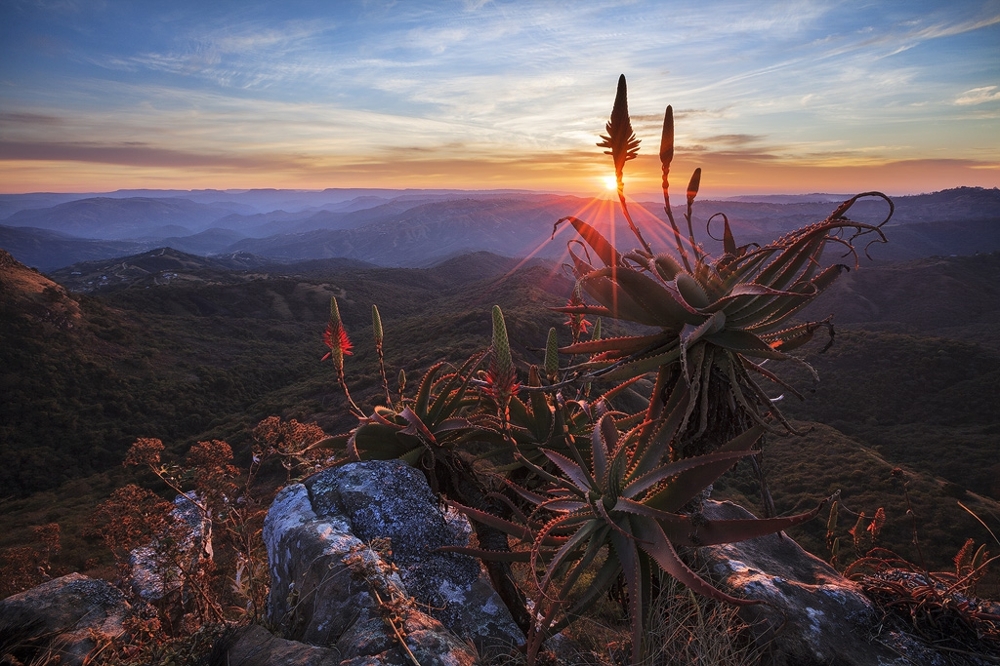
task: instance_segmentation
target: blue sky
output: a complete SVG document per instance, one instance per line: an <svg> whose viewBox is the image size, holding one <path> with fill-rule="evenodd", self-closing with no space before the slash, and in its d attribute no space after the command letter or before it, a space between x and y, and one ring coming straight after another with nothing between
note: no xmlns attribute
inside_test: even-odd
<svg viewBox="0 0 1000 666"><path fill-rule="evenodd" d="M664 107L672 103L677 121L677 173L703 166L705 194L882 190L898 195L961 185L1000 186L1000 2L586 2L119 2L112 0L0 0L0 191L102 191L120 188L375 187L507 187L586 192L600 187L611 166L595 145L610 111L618 74L627 75L633 123L643 146L625 174L631 191L654 190L659 178L655 161Z"/></svg>

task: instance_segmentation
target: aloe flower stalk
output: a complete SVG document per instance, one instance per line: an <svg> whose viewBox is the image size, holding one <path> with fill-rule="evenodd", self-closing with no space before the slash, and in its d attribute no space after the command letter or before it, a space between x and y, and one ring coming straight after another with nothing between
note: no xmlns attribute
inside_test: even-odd
<svg viewBox="0 0 1000 666"><path fill-rule="evenodd" d="M516 372L513 364L505 322L500 306L494 305L492 311L493 333L491 362L486 378L486 385L482 390L496 401L501 419L506 422L508 415L508 407L511 397L517 394L520 385L516 382Z"/></svg>
<svg viewBox="0 0 1000 666"><path fill-rule="evenodd" d="M337 379L353 413L357 416L363 417L363 413L352 399L346 382L344 370L344 356L352 354L352 344L345 329L339 312L339 308L335 297L331 297L330 314L328 324L324 333L323 341L330 350L321 360L332 359L337 375Z"/></svg>
<svg viewBox="0 0 1000 666"><path fill-rule="evenodd" d="M628 110L626 78L623 73L619 78L615 100L610 118L606 125L606 135L601 135L602 141L597 144L598 147L609 148L604 153L611 155L614 163L618 197L631 231L640 241L646 250L650 251L649 245L644 240L638 228L633 221L627 207L624 194L624 179L623 175L625 163L636 158L640 141L636 137L632 127Z"/></svg>
<svg viewBox="0 0 1000 666"><path fill-rule="evenodd" d="M392 400L389 389L385 367L383 343L383 329L380 314L376 305L372 305L373 332L381 380L385 393L387 407L392 405Z"/></svg>
<svg viewBox="0 0 1000 666"><path fill-rule="evenodd" d="M544 362L545 373L548 379L553 382L557 381L559 370L558 347L558 341L556 329L553 326L548 332Z"/></svg>

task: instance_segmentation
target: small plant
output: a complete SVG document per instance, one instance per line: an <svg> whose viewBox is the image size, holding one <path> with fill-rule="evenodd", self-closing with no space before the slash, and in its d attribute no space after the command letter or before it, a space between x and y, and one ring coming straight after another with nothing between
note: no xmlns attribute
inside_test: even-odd
<svg viewBox="0 0 1000 666"><path fill-rule="evenodd" d="M59 554L60 546L60 526L56 523L32 527L33 540L25 545L5 548L0 551L0 599L25 590L50 580L52 572L51 558Z"/></svg>

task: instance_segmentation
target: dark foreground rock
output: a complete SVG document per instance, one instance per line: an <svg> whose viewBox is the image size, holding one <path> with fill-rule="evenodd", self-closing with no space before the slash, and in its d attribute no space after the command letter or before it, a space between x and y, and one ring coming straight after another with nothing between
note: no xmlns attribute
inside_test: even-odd
<svg viewBox="0 0 1000 666"><path fill-rule="evenodd" d="M105 581L92 579L78 573L71 573L0 601L0 663L18 663L5 661L10 655L22 663L56 663L75 666L91 663L95 654L123 633L122 623L130 607L120 590Z"/></svg>
<svg viewBox="0 0 1000 666"><path fill-rule="evenodd" d="M267 620L283 638L337 650L344 664L413 663L406 651L410 650L421 664L472 664L480 653L523 644L524 638L485 576L477 560L459 554L438 552L441 546L467 546L471 527L464 517L444 511L431 492L422 473L398 461L369 461L326 470L299 484L293 484L278 493L263 527L272 577Z"/></svg>
<svg viewBox="0 0 1000 666"><path fill-rule="evenodd" d="M701 548L698 554L708 565L714 578L741 597L759 600L760 604L743 607L739 614L751 627L758 644L765 648L774 666L913 666L946 666L953 663L980 663L975 661L954 662L929 648L907 634L887 628L882 622L882 615L856 583L844 578L828 564L803 550L795 541L780 533L741 542ZM745 519L753 516L745 509L730 502L709 501L704 506L705 517L712 519Z"/></svg>

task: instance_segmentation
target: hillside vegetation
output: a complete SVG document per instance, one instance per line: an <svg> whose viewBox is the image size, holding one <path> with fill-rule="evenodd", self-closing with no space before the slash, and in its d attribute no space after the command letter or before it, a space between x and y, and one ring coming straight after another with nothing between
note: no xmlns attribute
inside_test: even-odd
<svg viewBox="0 0 1000 666"><path fill-rule="evenodd" d="M516 261L483 253L459 257L429 269L384 269L319 261L279 267L229 268L194 256L172 254L128 259L125 264L146 267L129 278L81 296L8 259L0 280L0 381L4 387L0 482L6 490L1 546L25 540L28 526L57 519L64 524L64 561L80 569L95 547L82 540L88 510L128 477L120 467L126 448L138 437L158 437L178 454L200 439L227 439L245 463L252 426L271 414L320 424L328 433L344 432L354 425L328 368L318 362L324 348L320 341L330 295L335 295L356 346L346 368L356 399L368 409L380 386L370 338L371 304L378 303L385 323L387 363L391 373L404 367L411 378L441 358L458 359L483 349L490 337L489 306L503 306L519 358L539 362L547 328L565 319L547 308L564 303L573 285L553 265L533 264L516 269ZM840 488L850 509L869 512L886 505L891 520L884 542L911 553L909 532L899 511L900 491L886 475L897 464L910 470L924 534L925 558L944 567L964 538L982 530L956 503L977 504L973 493L997 499L998 417L997 374L1000 368L992 318L1000 308L989 281L1000 269L1000 255L982 255L861 269L849 276L816 307L838 313L837 340L829 352L808 356L822 378L802 403L788 396L783 408L796 418L829 424L805 437L771 440L765 456L768 477L779 511L788 512ZM757 507L754 481L737 476L722 485ZM824 555L820 522L800 533L805 545ZM946 308L950 318L944 326L926 312ZM895 285L932 284L932 290L906 292ZM108 269L100 265L69 269L59 275ZM980 505L985 519L1000 519L988 502ZM792 373L798 386L810 389L812 379Z"/></svg>

